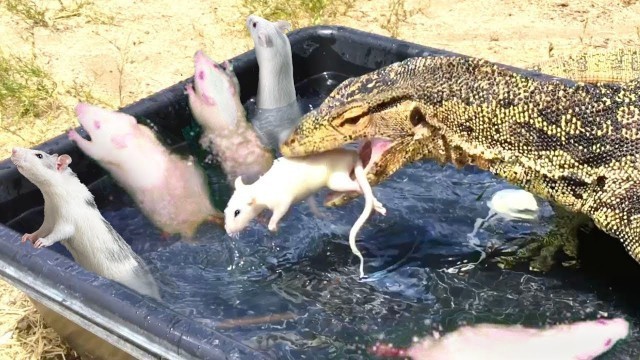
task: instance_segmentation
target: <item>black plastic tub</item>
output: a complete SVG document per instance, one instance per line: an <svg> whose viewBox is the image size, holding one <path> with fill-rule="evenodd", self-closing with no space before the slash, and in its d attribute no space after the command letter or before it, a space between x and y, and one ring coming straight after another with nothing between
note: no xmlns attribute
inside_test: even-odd
<svg viewBox="0 0 640 360"><path fill-rule="evenodd" d="M586 266L578 272L557 271L544 276L482 268L457 278L443 270L460 262L477 260L478 252L461 243L450 252L443 239L448 230L444 216L448 209L463 205L444 199L439 210L415 210L420 203L438 203L438 199L418 193L422 182L416 170L432 174L431 182L445 181L468 205L482 210L484 205L470 205L481 190L470 190L472 181L477 181L482 192L492 183L495 190L506 185L488 174L469 169L462 172L436 166L429 162L411 165L376 190L387 195L388 209L398 208L401 215L395 223L364 231L363 251L369 259L387 257L392 264L388 266L378 260L379 282L387 274L406 274L383 285L359 284L354 280L356 263L347 249L345 232L341 230L340 240L310 244L295 254L278 252L278 245L273 246L273 257L262 257L256 271L244 276L281 282L270 286L299 295L306 291L322 292L328 289L341 289L342 293L285 300L271 304L272 308L291 309L285 303L313 299L309 309L326 313L326 324L318 314L302 325L284 320L271 325L269 336L239 331L222 331L215 326L223 319L198 317L187 311L179 311L84 270L76 264L60 244L39 251L20 243L20 236L37 228L42 220L42 195L6 158L0 165L0 275L30 297L49 325L56 330L85 358L259 359L264 358L357 358L369 356L364 349L382 335L398 344L408 343L413 335L425 335L431 328L431 322L443 324L445 331L463 322L493 321L539 325L545 322L587 318L603 312L626 317L633 322L636 335L638 319L637 306L628 307L630 297L618 288L629 288L628 283L637 284L637 271L617 242L597 232L580 252ZM309 104L314 107L341 81L410 57L425 55L459 55L444 51L342 27L317 26L289 33L293 54L295 78L301 98L314 98ZM176 146L185 142L183 131L192 121L183 87L190 79L186 80L126 107L122 111L148 120ZM36 147L50 153L68 153L73 159L72 168L94 193L99 207L103 212L114 197L125 197L119 188L108 184L108 175L80 151L63 134ZM248 102L256 94L258 69L254 52L250 51L231 59L241 87L242 102ZM131 245L136 251L151 254L173 243L156 240ZM626 340L624 348L608 358L638 358L638 340ZM247 292L236 303L272 301L272 297ZM439 314L421 320L421 327L402 317L418 318L426 309L438 309ZM481 310L455 302L470 297L483 304ZM231 290L211 282L211 297ZM428 280L410 274L421 269L430 269ZM286 328L295 337L275 336L278 327ZM134 237L129 230L119 227L111 220L127 241ZM462 216L465 224L472 226L476 216L472 213ZM329 339L348 338L349 344L334 346ZM376 326L370 315L395 326ZM414 208L401 208L412 192ZM355 200L349 226L361 208ZM400 283L402 279L423 279L409 285ZM266 315L270 313L245 311L241 315ZM546 80L546 75L515 69ZM305 346L296 346L296 337L306 339ZM415 184L409 189L399 190L400 183ZM156 258L154 265L157 271L164 266ZM391 192L402 193L394 203ZM334 296L334 303L327 307L326 299ZM339 275L323 278L324 274L332 271ZM262 247L261 237L252 240ZM309 219L296 212L298 220ZM190 245L181 245L186 253ZM165 285L162 293L170 294ZM527 313L533 308L540 313Z"/></svg>

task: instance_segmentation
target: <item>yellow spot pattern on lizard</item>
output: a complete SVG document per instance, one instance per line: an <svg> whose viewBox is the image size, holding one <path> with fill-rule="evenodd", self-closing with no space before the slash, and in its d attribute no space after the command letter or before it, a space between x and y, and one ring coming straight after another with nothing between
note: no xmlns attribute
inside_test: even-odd
<svg viewBox="0 0 640 360"><path fill-rule="evenodd" d="M298 156L324 151L366 138L386 138L394 144L369 171L368 178L372 185L378 184L406 164L423 159L430 159L459 166L470 164L489 171L572 212L588 216L604 231L620 239L631 256L640 263L640 102L640 78L620 84L596 84L538 80L508 70L501 66L476 58L435 56L411 58L345 81L333 91L321 106L305 115L291 136L280 148L284 156ZM344 196L333 205L349 201L350 196ZM631 59L639 59L633 51Z"/></svg>

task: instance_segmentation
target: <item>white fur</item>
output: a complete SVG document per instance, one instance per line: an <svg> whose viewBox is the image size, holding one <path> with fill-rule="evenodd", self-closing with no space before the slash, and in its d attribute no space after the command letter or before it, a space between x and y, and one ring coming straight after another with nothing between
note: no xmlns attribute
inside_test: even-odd
<svg viewBox="0 0 640 360"><path fill-rule="evenodd" d="M149 128L137 122L134 117L124 113L109 110L85 103L79 103L75 109L79 122L91 137L90 141L83 138L74 130L69 131L68 137L86 154L95 160L111 174L136 202L144 214L159 228L168 235L178 233L187 239L191 238L201 223L223 218L221 212L213 208L209 200L209 191L204 173L194 161L182 158L172 153L161 144Z"/></svg>
<svg viewBox="0 0 640 360"><path fill-rule="evenodd" d="M560 324L541 329L529 328L518 325L505 325L483 324L462 327L437 339L427 338L413 345L406 353L414 360L441 360L486 359L504 360L517 359L528 360L547 359L566 360L593 359L612 348L617 341L627 337L629 333L629 323L621 318L616 319L583 321L567 324Z"/></svg>
<svg viewBox="0 0 640 360"><path fill-rule="evenodd" d="M59 241L68 249L77 263L86 269L104 277L121 283L141 293L160 300L160 295L155 281L144 263L122 238L103 217L95 205L93 196L86 186L82 183L68 166L72 159L67 155L50 155L41 151L14 147L11 158L19 172L40 189L44 199L44 222L35 232L23 235L22 242L31 241L36 248L49 246Z"/></svg>
<svg viewBox="0 0 640 360"><path fill-rule="evenodd" d="M200 145L216 156L231 185L236 177L241 176L249 182L253 182L261 175L267 171L273 162L273 156L263 145L253 127L246 119L246 114L240 100L238 81L229 63L221 65L214 62L203 51L197 51L194 56L194 77L193 84L188 84L185 89L191 111L196 121L201 125L203 130L200 140Z"/></svg>
<svg viewBox="0 0 640 360"><path fill-rule="evenodd" d="M287 158L281 157L275 160L271 168L253 184L245 185L239 176L235 182L235 190L229 201L225 210L225 229L229 235L235 236L265 209L272 210L272 215L268 224L268 229L273 232L277 230L278 223L293 204L308 198L325 187L337 192L349 192L353 191L363 193L365 197L365 209L352 228L349 241L351 249L360 258L360 277L364 276L362 256L355 246L355 237L359 229L367 219L373 209L384 215L386 211L380 202L376 199L367 181L363 166L357 151L340 148L325 152L304 157ZM356 181L350 177L350 172L355 169ZM311 202L312 210L316 211Z"/></svg>
<svg viewBox="0 0 640 360"><path fill-rule="evenodd" d="M256 15L250 15L247 19L247 27L253 40L259 69L259 78L257 96L257 108L270 109L284 107L296 100L296 95L293 77L293 70L291 48L288 37L283 33L291 28L290 24L283 20L272 22Z"/></svg>

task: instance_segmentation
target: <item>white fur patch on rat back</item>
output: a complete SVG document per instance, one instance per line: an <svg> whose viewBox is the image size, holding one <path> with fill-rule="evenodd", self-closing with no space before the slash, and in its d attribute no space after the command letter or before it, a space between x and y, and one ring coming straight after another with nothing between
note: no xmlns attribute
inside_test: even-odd
<svg viewBox="0 0 640 360"><path fill-rule="evenodd" d="M29 241L36 247L47 247L59 241L67 248L76 262L82 267L99 275L121 283L143 294L160 299L160 294L154 279L144 263L101 214L96 205L92 194L68 166L72 159L67 155L50 155L40 151L14 147L11 158L19 172L38 187L45 201L43 225L33 233L23 235L22 242Z"/></svg>

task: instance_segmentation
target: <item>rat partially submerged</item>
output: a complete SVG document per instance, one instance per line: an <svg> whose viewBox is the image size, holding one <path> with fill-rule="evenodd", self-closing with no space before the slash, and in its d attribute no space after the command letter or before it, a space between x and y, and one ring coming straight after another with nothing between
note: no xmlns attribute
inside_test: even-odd
<svg viewBox="0 0 640 360"><path fill-rule="evenodd" d="M224 215L211 205L205 174L195 161L171 153L156 137L152 130L136 121L133 116L120 112L105 109L85 103L79 103L75 109L79 122L91 137L90 141L83 138L73 129L68 134L69 139L75 142L80 149L107 170L114 178L133 198L147 218L166 234L180 234L187 240L192 238L200 224L209 221L222 224Z"/></svg>
<svg viewBox="0 0 640 360"><path fill-rule="evenodd" d="M240 101L240 92L238 82L230 64L226 62L221 65L214 62L203 51L197 51L194 56L194 63L195 71L193 83L188 84L185 89L193 116L202 127L203 131L200 141L201 146L215 155L227 177L229 184L233 186L235 177L242 176L247 182L252 183L269 169L273 162L273 156L261 142L252 126L246 119L246 113Z"/></svg>
<svg viewBox="0 0 640 360"><path fill-rule="evenodd" d="M395 348L391 345L377 343L370 351L381 357L410 358L414 360L460 360L477 359L510 360L514 359L531 360L547 359L562 360L586 360L593 359L611 349L617 341L626 338L629 333L629 323L621 318L574 322L570 324L561 324L540 329L528 328L518 325L505 325L483 324L462 327L441 337L428 337L414 344L408 349Z"/></svg>
<svg viewBox="0 0 640 360"><path fill-rule="evenodd" d="M302 115L297 99L293 75L293 65L290 41L284 33L292 27L288 21L282 20L272 22L256 15L251 15L247 17L246 26L253 40L259 71L258 88L256 98L256 113L251 121L262 141L271 148L277 149L293 130L298 123Z"/></svg>
<svg viewBox="0 0 640 360"><path fill-rule="evenodd" d="M31 241L36 248L47 247L59 241L67 248L77 263L86 269L104 277L118 282L141 293L160 300L160 295L155 280L140 257L132 249L101 214L97 207L92 193L78 178L69 166L72 160L69 155L51 155L41 151L15 147L12 151L11 159L21 174L38 187L44 197L44 222L34 233L27 233L22 236L22 242Z"/></svg>
<svg viewBox="0 0 640 360"><path fill-rule="evenodd" d="M364 277L362 256L355 245L355 235L373 210L385 215L387 209L376 199L366 178L366 172L388 145L388 142L374 140L374 144L366 142L359 151L340 148L321 153L303 157L288 158L282 157L276 159L270 170L251 185L245 185L239 176L235 181L235 189L225 209L225 229L230 236L235 236L266 209L272 210L272 215L268 223L268 230L276 232L278 223L293 204L312 197L315 193L325 187L336 192L361 192L365 198L365 208L351 230L349 240L351 250L360 258L360 277ZM362 151L363 147L370 151ZM350 176L353 172L355 179Z"/></svg>

